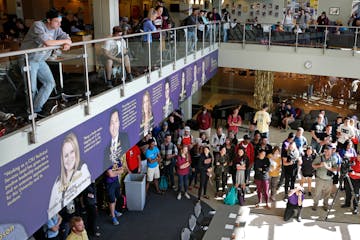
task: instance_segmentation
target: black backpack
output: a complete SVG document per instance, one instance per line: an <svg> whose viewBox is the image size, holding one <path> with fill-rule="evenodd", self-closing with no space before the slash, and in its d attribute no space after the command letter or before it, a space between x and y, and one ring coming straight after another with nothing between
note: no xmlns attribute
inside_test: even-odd
<svg viewBox="0 0 360 240"><path fill-rule="evenodd" d="M144 22L148 19L146 18L142 20L134 27L134 33L143 33L144 31Z"/></svg>

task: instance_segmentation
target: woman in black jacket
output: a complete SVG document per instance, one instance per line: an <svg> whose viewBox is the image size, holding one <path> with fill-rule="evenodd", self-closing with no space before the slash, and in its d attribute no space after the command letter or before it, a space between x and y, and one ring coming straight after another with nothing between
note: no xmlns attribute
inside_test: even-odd
<svg viewBox="0 0 360 240"><path fill-rule="evenodd" d="M257 157L254 162L254 168L255 172L254 179L257 189L258 202L255 206L257 209L262 201L262 197L264 196L266 204L266 209L270 209L269 204L268 206L269 192L269 175L270 163L269 159L265 157L266 153L264 149L260 149L258 153Z"/></svg>
<svg viewBox="0 0 360 240"><path fill-rule="evenodd" d="M212 172L212 167L211 169L213 158L210 152L209 146L204 146L203 149L203 151L200 156L199 165L198 170L199 168L200 176L200 185L198 191L198 200L200 200L202 190L203 192L203 197L207 199L209 199L209 198L206 194L207 189L207 185L208 181L211 176Z"/></svg>

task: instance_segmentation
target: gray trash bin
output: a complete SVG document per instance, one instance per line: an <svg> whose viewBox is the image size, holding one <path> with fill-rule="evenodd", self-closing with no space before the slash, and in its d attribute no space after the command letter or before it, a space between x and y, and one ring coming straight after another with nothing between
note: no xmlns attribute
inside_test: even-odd
<svg viewBox="0 0 360 240"><path fill-rule="evenodd" d="M146 193L146 175L144 174L132 174L130 173L124 178L126 196L127 202L127 206L128 210L133 211L142 211L145 205Z"/></svg>

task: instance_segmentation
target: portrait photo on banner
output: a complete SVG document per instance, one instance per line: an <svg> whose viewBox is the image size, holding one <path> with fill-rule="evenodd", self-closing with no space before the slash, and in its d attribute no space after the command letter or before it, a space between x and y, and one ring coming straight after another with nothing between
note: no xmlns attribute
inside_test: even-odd
<svg viewBox="0 0 360 240"><path fill-rule="evenodd" d="M82 161L81 157L79 144L77 136L73 133L67 134L62 142L60 152L60 175L56 179L51 191L50 202L49 200L48 217L49 219L55 215L75 198L79 194L91 183L91 176L87 164Z"/></svg>
<svg viewBox="0 0 360 240"><path fill-rule="evenodd" d="M103 170L107 170L111 167L112 169L116 169L120 162L123 162L122 159L126 152L130 148L130 144L128 135L126 132L120 131L121 124L120 119L120 114L118 109L115 108L110 111L109 123L108 121L109 127L110 140L105 149L104 159Z"/></svg>
<svg viewBox="0 0 360 240"><path fill-rule="evenodd" d="M150 132L152 131L154 123L154 118L152 108L151 96L149 91L147 90L146 90L143 95L142 98L142 109L141 114L140 133L140 137L142 137L146 135Z"/></svg>

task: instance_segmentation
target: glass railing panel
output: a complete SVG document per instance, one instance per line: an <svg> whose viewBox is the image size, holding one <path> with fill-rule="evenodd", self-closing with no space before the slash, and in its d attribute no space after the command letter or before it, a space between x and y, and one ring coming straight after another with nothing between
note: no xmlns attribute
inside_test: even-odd
<svg viewBox="0 0 360 240"><path fill-rule="evenodd" d="M187 42L186 37L187 39L186 28L179 28L175 30L176 42L176 60L178 60L185 57L186 55L187 50L186 46Z"/></svg>
<svg viewBox="0 0 360 240"><path fill-rule="evenodd" d="M244 29L244 25L236 22L232 22L234 23L230 23L230 28L228 32L229 40L231 42L242 42L243 40Z"/></svg>

